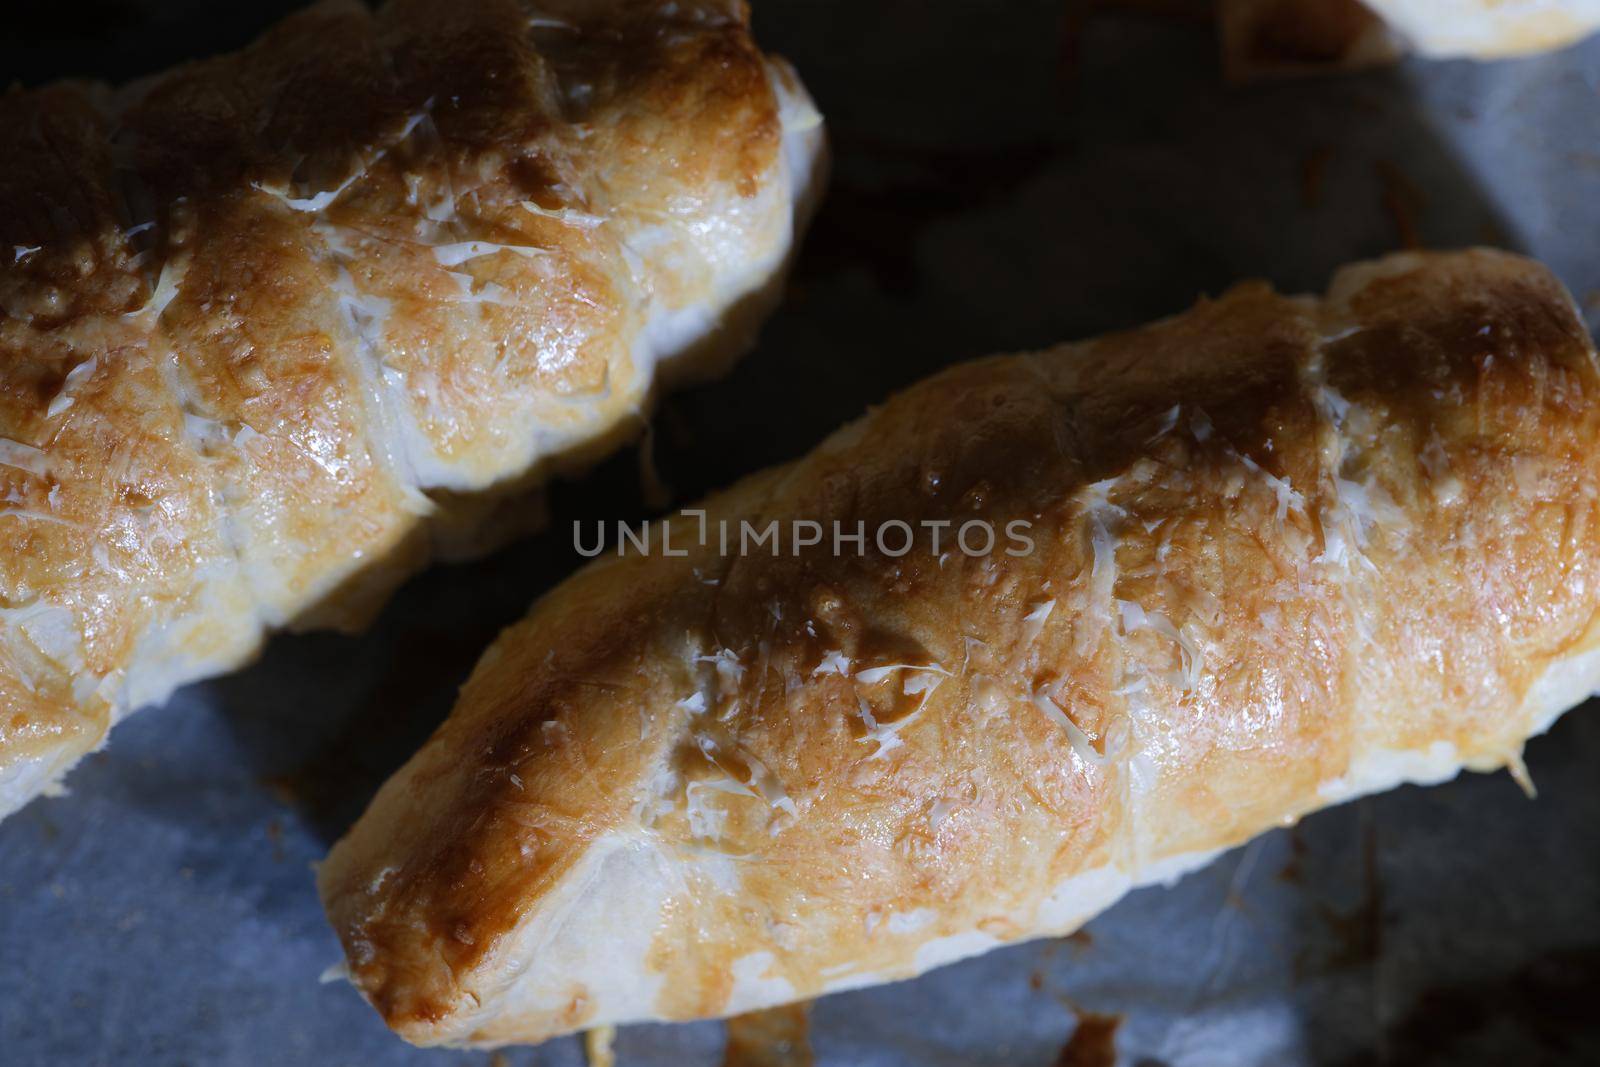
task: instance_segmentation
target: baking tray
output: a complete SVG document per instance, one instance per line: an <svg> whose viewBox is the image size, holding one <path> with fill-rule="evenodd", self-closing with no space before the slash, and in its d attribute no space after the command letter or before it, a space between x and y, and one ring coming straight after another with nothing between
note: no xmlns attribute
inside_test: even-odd
<svg viewBox="0 0 1600 1067"><path fill-rule="evenodd" d="M1385 71L1230 89L1221 84L1210 28L1202 21L1052 2L761 0L754 15L761 42L795 61L829 119L836 159L833 183L783 305L752 356L725 381L672 398L656 419L656 459L678 502L802 450L885 394L959 358L1046 345L1170 313L1243 277L1264 276L1290 291L1320 288L1338 264L1412 243L1441 248L1491 242L1549 262L1582 302L1592 328L1600 315L1600 41L1550 56L1496 64L1409 62ZM582 1064L576 1038L500 1053L412 1050L390 1035L349 986L317 981L340 954L315 897L310 867L444 713L489 637L575 566L571 521L647 515L635 455L622 456L553 494L554 529L477 564L436 569L411 582L366 636L279 636L256 666L140 712L70 778L70 797L35 803L0 826L0 1064ZM1052 1065L1085 1017L1072 1062L1142 1065L1600 1063L1600 719L1583 708L1528 748L1539 797L1530 802L1506 776L1470 776L1436 789L1408 788L1322 813L1232 852L1173 888L1139 891L1074 938L1017 946L904 983L822 999L812 1011L810 1040L819 1065ZM29 83L71 73L122 79L245 42L291 4L10 4L0 74ZM719 1063L722 1025L625 1027L616 1041L621 1067Z"/></svg>

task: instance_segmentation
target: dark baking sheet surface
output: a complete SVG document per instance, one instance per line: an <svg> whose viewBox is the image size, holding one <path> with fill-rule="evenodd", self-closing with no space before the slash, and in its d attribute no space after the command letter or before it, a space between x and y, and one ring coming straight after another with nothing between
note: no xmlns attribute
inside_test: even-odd
<svg viewBox="0 0 1600 1067"><path fill-rule="evenodd" d="M1243 276L1266 276L1287 289L1319 288L1339 263L1393 249L1410 236L1433 248L1494 242L1550 262L1597 322L1600 304L1600 41L1552 56L1495 65L1411 62L1391 71L1231 90L1220 85L1208 26L1181 18L1107 12L1079 21L1080 2L759 0L755 19L763 44L795 60L832 125L836 177L785 303L752 356L726 381L671 399L657 422L658 461L679 502L804 448L890 391L956 359L1068 339L1166 314ZM634 456L624 456L554 495L555 531L475 565L437 569L411 582L368 635L280 637L252 670L190 689L120 726L110 747L72 774L70 797L36 803L0 826L0 1064L580 1064L576 1039L501 1054L412 1051L390 1035L347 985L317 983L339 951L316 902L309 867L444 713L481 647L574 565L570 521L644 515ZM1072 939L1015 947L908 982L818 1002L810 1034L822 1065L1054 1064L1080 1012L1116 1013L1119 1062L1139 1065L1600 1063L1600 719L1585 708L1530 745L1527 761L1541 795L1530 803L1503 774L1393 793L1326 812L1232 852L1170 890L1142 890ZM289 5L103 0L86 4L8 3L0 75L29 83L76 72L121 79L242 43ZM718 1063L723 1037L715 1024L624 1029L617 1044L622 1067Z"/></svg>

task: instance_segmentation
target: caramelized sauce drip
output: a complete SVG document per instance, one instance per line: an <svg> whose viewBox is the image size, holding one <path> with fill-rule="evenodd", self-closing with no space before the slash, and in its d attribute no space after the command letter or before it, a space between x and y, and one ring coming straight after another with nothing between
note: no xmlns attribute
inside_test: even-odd
<svg viewBox="0 0 1600 1067"><path fill-rule="evenodd" d="M1115 1035L1123 1019L1120 1015L1075 1010L1077 1025L1066 1045L1061 1050L1056 1061L1056 1067L1115 1067L1116 1059Z"/></svg>

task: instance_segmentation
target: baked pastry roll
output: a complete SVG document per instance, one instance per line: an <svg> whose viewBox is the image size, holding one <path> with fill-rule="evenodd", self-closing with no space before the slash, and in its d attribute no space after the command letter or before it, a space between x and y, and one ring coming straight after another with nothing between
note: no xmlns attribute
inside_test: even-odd
<svg viewBox="0 0 1600 1067"><path fill-rule="evenodd" d="M606 556L553 590L486 652L448 721L388 783L319 870L320 889L356 986L400 1035L417 1044L531 1042L587 1025L718 1016L916 974L1003 943L1071 931L1137 885L1170 878L1259 833L1361 793L1519 763L1523 741L1594 690L1600 671L1600 382L1594 349L1567 293L1541 266L1507 253L1392 256L1340 271L1325 298L1280 296L1256 282L1155 325L1057 349L959 365L901 393L797 462L756 475L653 531L649 550ZM739 540L776 522L779 542Z"/></svg>
<svg viewBox="0 0 1600 1067"><path fill-rule="evenodd" d="M715 370L744 346L773 297L817 180L820 120L791 71L753 46L742 4L709 0L395 0L375 15L357 2L322 4L288 20L241 53L188 65L124 89L72 82L0 97L0 566L0 815L52 784L126 712L245 661L273 627L358 624L396 582L432 554L472 552L537 514L524 495L554 471L590 459L638 429L658 381Z"/></svg>

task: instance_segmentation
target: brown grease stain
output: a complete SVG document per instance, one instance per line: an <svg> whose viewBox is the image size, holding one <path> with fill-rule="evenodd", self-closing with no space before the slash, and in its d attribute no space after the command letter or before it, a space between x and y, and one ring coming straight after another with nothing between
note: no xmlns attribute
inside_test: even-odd
<svg viewBox="0 0 1600 1067"><path fill-rule="evenodd" d="M1085 929L1080 929L1045 943L1041 952L1038 965L1029 975L1029 988L1035 992L1043 990L1048 980L1045 970L1049 962L1062 947L1069 947L1076 956L1088 950L1093 944L1093 936ZM1075 1007L1068 1002L1068 1007L1075 1011Z"/></svg>
<svg viewBox="0 0 1600 1067"><path fill-rule="evenodd" d="M722 1067L811 1067L814 1061L809 1039L810 1001L796 1003L731 1017L726 1020L727 1040Z"/></svg>
<svg viewBox="0 0 1600 1067"><path fill-rule="evenodd" d="M1123 1019L1120 1014L1091 1012L1073 1008L1078 1024L1055 1060L1055 1067L1115 1067L1116 1059L1115 1037Z"/></svg>
<svg viewBox="0 0 1600 1067"><path fill-rule="evenodd" d="M1381 199L1383 207L1393 221L1397 247L1408 250L1417 250L1423 247L1418 221L1425 205L1425 197L1420 188L1396 165L1387 161L1380 161L1375 168L1382 188Z"/></svg>

